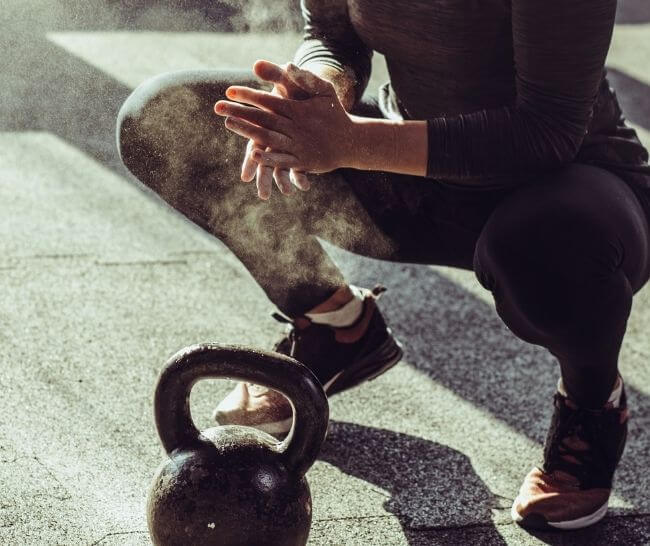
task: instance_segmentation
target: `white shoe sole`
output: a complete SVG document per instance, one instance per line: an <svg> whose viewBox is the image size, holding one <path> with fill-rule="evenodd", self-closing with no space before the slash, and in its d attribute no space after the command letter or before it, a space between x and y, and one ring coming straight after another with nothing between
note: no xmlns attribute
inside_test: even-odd
<svg viewBox="0 0 650 546"><path fill-rule="evenodd" d="M286 434L290 431L293 423L293 415L285 420L273 422L262 423L255 425L248 425L263 431L271 435L276 436Z"/></svg>
<svg viewBox="0 0 650 546"><path fill-rule="evenodd" d="M608 508L608 502L607 502L591 514L572 520L560 521L552 522L547 520L541 514L531 514L526 516L522 516L516 511L517 499L515 499L511 508L511 517L514 522L524 527L528 527L540 529L547 529L552 528L560 530L575 530L584 528L592 525L603 519L607 512Z"/></svg>

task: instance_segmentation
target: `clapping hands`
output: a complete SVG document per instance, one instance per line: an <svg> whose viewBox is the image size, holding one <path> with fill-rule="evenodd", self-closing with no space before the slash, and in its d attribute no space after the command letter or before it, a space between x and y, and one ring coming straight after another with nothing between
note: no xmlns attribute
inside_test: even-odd
<svg viewBox="0 0 650 546"><path fill-rule="evenodd" d="M306 172L327 172L346 165L353 143L351 119L341 104L331 83L306 70L301 69L290 63L282 66L266 61L257 61L254 66L254 72L259 78L274 84L272 93L242 86L233 86L227 89L226 95L229 101L221 100L215 104L215 113L225 117L225 127L249 140L242 168L241 179L247 183L256 178L258 195L262 199L269 199L274 179L279 190L286 195L293 193L296 188L305 191L310 188Z"/></svg>

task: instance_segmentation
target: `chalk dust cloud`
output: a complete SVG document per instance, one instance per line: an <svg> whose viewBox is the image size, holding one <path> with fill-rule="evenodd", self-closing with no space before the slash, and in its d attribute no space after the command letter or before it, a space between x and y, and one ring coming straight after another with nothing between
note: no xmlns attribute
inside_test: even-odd
<svg viewBox="0 0 650 546"><path fill-rule="evenodd" d="M212 114L211 90L221 91L225 86L215 81L214 85L171 85L152 97L148 96L143 100L136 98L146 87L138 89L134 98L142 105L142 110L133 117L134 122L123 133L123 153L129 166L139 178L175 208L219 238L234 252L277 306L286 305L287 294L304 292L306 285L339 286L343 280L338 270L316 239L316 235L344 248L362 251L378 257L389 257L393 252L392 243L378 232L368 238L369 227L372 223L365 210L359 204L342 177L336 173L311 176L312 188L306 192L297 192L290 196L281 195L275 188L269 201L258 200L254 184L243 184L239 178L245 143L243 139L225 129L221 119ZM129 149L134 149L138 152L129 161Z"/></svg>

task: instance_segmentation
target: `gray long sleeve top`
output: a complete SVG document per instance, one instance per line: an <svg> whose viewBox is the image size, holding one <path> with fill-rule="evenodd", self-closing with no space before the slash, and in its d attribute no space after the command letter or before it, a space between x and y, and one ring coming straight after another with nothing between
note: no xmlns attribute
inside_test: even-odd
<svg viewBox="0 0 650 546"><path fill-rule="evenodd" d="M380 89L380 108L387 118L427 120L429 147L427 177L493 185L522 181L521 173L548 170L575 160L623 167L650 176L647 153L632 130L624 126L616 98L606 81L604 67L614 25L616 0L375 0L301 0L305 27L304 40L294 58L299 65L316 62L354 71L357 81L357 99L368 84L372 51L377 51L385 55L391 81Z"/></svg>

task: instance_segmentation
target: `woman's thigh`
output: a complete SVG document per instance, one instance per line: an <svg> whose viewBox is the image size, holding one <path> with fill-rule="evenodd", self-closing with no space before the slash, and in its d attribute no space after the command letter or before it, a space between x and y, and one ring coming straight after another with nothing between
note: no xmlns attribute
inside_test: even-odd
<svg viewBox="0 0 650 546"><path fill-rule="evenodd" d="M650 277L650 239L647 216L637 197L625 182L611 172L589 165L574 163L512 193L497 206L486 223L477 244L475 269L480 269L477 264L503 262L512 264L516 261L546 273L546 277L564 278L567 284L579 286L581 277L586 284L597 278L623 272L633 292L637 292ZM490 271L483 271L484 278L478 277L488 288L498 280L486 278ZM519 276L525 273L523 265Z"/></svg>

